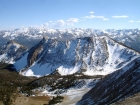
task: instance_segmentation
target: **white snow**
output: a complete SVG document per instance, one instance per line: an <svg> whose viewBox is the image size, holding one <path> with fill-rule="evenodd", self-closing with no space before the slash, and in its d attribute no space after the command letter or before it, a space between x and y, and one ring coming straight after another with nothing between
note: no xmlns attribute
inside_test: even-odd
<svg viewBox="0 0 140 105"><path fill-rule="evenodd" d="M46 75L53 73L54 71L57 67L56 67L53 65L49 63L47 63L43 65L41 65L35 62L31 67L27 69L27 74L29 70L29 73L32 72L34 76L38 76L36 77ZM30 76L29 74L28 76ZM25 71L25 73L26 73L26 72Z"/></svg>
<svg viewBox="0 0 140 105"><path fill-rule="evenodd" d="M74 67L68 66L67 65L63 66L63 65L58 68L58 70L59 74L64 75L74 74L75 73L79 71L81 66L81 62L77 62L75 66Z"/></svg>
<svg viewBox="0 0 140 105"><path fill-rule="evenodd" d="M17 51L18 47L19 49L21 45L20 45L16 43L14 43L13 46L15 47L15 51Z"/></svg>
<svg viewBox="0 0 140 105"><path fill-rule="evenodd" d="M6 57L6 54L2 54L1 56L0 54L0 60L2 63L3 59L7 58Z"/></svg>
<svg viewBox="0 0 140 105"><path fill-rule="evenodd" d="M14 66L16 69L18 71L25 68L27 65L27 63L28 51L23 57L16 62L15 61Z"/></svg>
<svg viewBox="0 0 140 105"><path fill-rule="evenodd" d="M34 74L32 70L30 69L23 74L26 76L34 76Z"/></svg>

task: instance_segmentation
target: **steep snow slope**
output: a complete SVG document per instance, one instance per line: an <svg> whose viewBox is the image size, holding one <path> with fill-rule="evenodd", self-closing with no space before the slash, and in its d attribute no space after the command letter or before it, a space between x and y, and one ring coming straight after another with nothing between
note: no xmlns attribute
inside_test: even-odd
<svg viewBox="0 0 140 105"><path fill-rule="evenodd" d="M24 28L12 30L1 30L0 33L0 45L2 45L8 40L14 40L19 43L24 45L25 46L29 48L33 46L37 43L44 37L42 36L48 36L49 38L56 39L62 41L69 39L73 39L83 37L104 36L108 36L113 39L117 41L118 42L122 43L129 47L134 49L140 52L140 29L124 29L120 30L110 29L104 30L86 29L77 28L67 29L54 29L40 28L30 27L28 28Z"/></svg>
<svg viewBox="0 0 140 105"><path fill-rule="evenodd" d="M103 37L87 37L64 41L58 41L54 39L44 38L36 45L29 50L21 59L14 64L15 67L18 72L19 70L21 74L27 76L34 76L32 75L41 76L51 74L57 70L59 74L64 75L74 74L74 73L78 72L82 73L86 75L106 75L111 73L126 66L127 65L132 61L139 57L138 53L119 44L107 37L101 36ZM24 64L20 63L24 61Z"/></svg>
<svg viewBox="0 0 140 105"><path fill-rule="evenodd" d="M20 58L21 55L25 52L26 52L27 48L26 48L23 46L13 41L8 41L6 44L1 47L0 52L0 62L11 63L12 63Z"/></svg>
<svg viewBox="0 0 140 105"><path fill-rule="evenodd" d="M96 86L83 96L83 98L75 105L108 105L115 102L119 100L121 100L138 92L140 92L140 61L140 57L137 58L131 62L126 66L119 70L109 75L109 76L98 83L97 84Z"/></svg>

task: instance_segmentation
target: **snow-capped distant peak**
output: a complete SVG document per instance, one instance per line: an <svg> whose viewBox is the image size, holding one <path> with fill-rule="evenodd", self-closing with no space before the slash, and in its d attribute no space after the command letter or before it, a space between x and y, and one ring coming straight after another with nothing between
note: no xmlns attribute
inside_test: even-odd
<svg viewBox="0 0 140 105"><path fill-rule="evenodd" d="M45 36L50 37L48 38L56 39L60 41L64 41L68 39L73 39L83 37L103 36L108 36L115 40L116 41L125 44L125 45L138 51L140 51L140 45L139 47L140 41L140 30L138 29L123 29L119 30L111 29L102 30L94 29L84 29L80 28L62 29L49 29L41 27L41 28L34 27L31 27L27 28L23 28L12 30L4 30L0 31L0 39L1 43L0 44L4 44L6 42L2 40L14 40L21 43L25 46L30 47L34 45Z"/></svg>

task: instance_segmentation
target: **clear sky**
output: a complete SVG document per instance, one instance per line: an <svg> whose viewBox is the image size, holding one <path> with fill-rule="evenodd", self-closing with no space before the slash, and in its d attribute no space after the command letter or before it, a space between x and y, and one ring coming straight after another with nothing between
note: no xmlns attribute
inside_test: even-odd
<svg viewBox="0 0 140 105"><path fill-rule="evenodd" d="M140 28L140 0L0 0L0 30L11 29L26 27L34 26L37 27L58 28L83 28L104 29L121 29Z"/></svg>

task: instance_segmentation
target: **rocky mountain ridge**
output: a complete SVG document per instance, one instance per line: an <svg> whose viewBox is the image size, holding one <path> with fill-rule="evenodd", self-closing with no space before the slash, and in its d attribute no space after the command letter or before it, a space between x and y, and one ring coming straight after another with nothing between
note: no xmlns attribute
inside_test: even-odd
<svg viewBox="0 0 140 105"><path fill-rule="evenodd" d="M21 59L17 61L14 65L17 71L19 71L22 75L29 76L41 76L50 74L56 71L57 70L60 75L66 75L73 74L79 72L85 75L106 75L118 70L124 67L134 60L140 56L139 53L124 46L105 36L100 36L102 37L88 37L80 38L64 41L58 41L55 39L51 39L47 37L42 39L39 43L30 49ZM20 62L25 62L23 63Z"/></svg>

